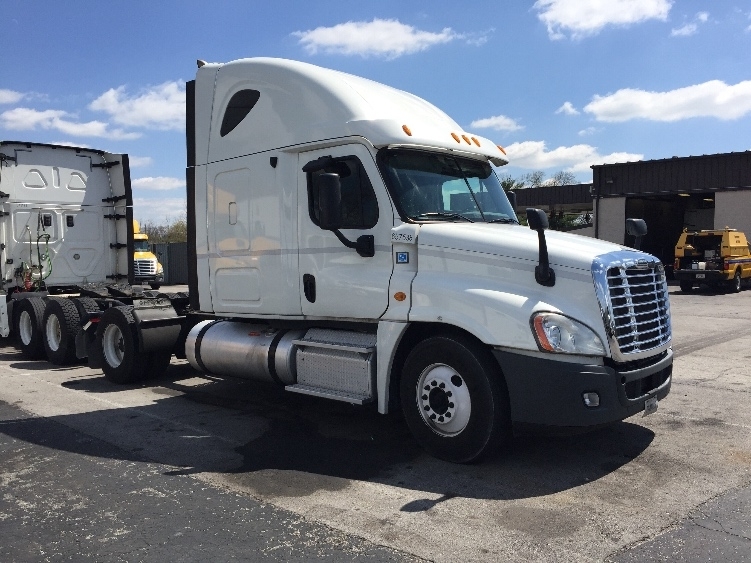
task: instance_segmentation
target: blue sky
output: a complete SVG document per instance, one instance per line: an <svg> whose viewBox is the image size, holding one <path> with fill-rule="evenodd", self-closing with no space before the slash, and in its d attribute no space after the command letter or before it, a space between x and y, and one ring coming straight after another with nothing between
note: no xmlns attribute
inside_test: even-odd
<svg viewBox="0 0 751 563"><path fill-rule="evenodd" d="M420 95L445 111L466 129L487 137L506 148L512 163L497 172L515 178L538 169L551 176L560 169L573 172L579 182L591 182L591 164L751 150L751 0L578 0L421 2L382 0L378 2L290 1L113 1L3 0L4 23L0 27L3 61L0 73L0 139L69 144L128 153L131 158L136 218L161 222L179 217L185 210L184 82L194 77L196 59L218 62L256 56L292 58L362 76Z"/></svg>

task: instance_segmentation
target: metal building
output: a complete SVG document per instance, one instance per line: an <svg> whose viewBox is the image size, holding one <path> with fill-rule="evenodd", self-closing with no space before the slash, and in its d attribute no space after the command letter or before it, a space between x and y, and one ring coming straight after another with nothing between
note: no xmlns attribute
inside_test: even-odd
<svg viewBox="0 0 751 563"><path fill-rule="evenodd" d="M526 207L536 207L551 211L581 212L591 210L593 214L593 227L575 232L622 244L631 244L625 232L625 218L643 218L648 224L648 234L643 239L641 248L657 256L667 265L672 265L675 242L684 228L691 230L732 228L751 233L751 151L601 165L592 166L594 183L517 190L517 212L523 212Z"/></svg>

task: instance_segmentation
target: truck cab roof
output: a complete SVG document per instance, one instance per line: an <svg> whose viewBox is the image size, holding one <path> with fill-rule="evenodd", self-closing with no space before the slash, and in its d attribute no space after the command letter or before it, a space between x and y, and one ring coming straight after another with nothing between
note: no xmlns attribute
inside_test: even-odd
<svg viewBox="0 0 751 563"><path fill-rule="evenodd" d="M196 79L196 165L271 150L285 149L293 151L296 146L308 148L313 144L346 137L364 137L377 147L395 145L421 146L460 153L490 161L497 166L506 164L508 160L503 149L488 139L467 132L445 113L430 103L412 94L359 77L301 62L271 58L249 58L222 64L206 64L198 69Z"/></svg>

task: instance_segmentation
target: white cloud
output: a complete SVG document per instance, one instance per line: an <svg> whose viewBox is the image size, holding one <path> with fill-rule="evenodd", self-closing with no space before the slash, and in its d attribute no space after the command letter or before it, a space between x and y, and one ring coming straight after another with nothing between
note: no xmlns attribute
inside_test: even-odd
<svg viewBox="0 0 751 563"><path fill-rule="evenodd" d="M610 163L642 160L644 155L621 152L604 155L599 154L596 147L584 144L567 147L562 146L549 151L544 141L527 141L514 143L505 147L511 166L535 170L556 168L575 173L588 171L592 165Z"/></svg>
<svg viewBox="0 0 751 563"><path fill-rule="evenodd" d="M695 34L698 29L698 25L695 23L689 23L679 28L675 28L671 30L671 37L685 37L690 36Z"/></svg>
<svg viewBox="0 0 751 563"><path fill-rule="evenodd" d="M566 115L579 115L580 112L567 100L561 107L557 109L555 113L558 114L562 113Z"/></svg>
<svg viewBox="0 0 751 563"><path fill-rule="evenodd" d="M495 116L476 120L471 123L471 128L490 128L499 131L516 131L524 128L518 124L512 119L502 115Z"/></svg>
<svg viewBox="0 0 751 563"><path fill-rule="evenodd" d="M671 8L672 0L537 0L533 6L538 12L538 18L546 24L550 39L563 39L568 32L574 40L597 34L608 25L624 27L633 24L653 19L665 21Z"/></svg>
<svg viewBox="0 0 751 563"><path fill-rule="evenodd" d="M134 96L129 96L125 91L125 86L111 89L102 94L89 105L89 109L96 111L102 111L110 115L114 122L123 126L162 130L184 130L185 114L185 83L181 81L171 81L143 91Z"/></svg>
<svg viewBox="0 0 751 563"><path fill-rule="evenodd" d="M708 22L709 14L706 12L700 12L696 14L693 22L687 24L679 28L675 28L671 30L671 37L685 37L693 35L698 31L698 25Z"/></svg>
<svg viewBox="0 0 751 563"><path fill-rule="evenodd" d="M313 55L319 52L349 55L358 55L363 57L378 56L392 59L400 56L425 50L433 46L465 38L465 36L456 33L449 27L437 33L420 30L392 19L386 20L377 18L370 22L355 22L351 21L329 27L321 27L311 30L294 32L292 35L297 37L307 53ZM467 39L475 45L483 43L482 36L472 36Z"/></svg>
<svg viewBox="0 0 751 563"><path fill-rule="evenodd" d="M585 129L579 131L578 134L580 136L586 136L594 134L600 131L596 128L592 126Z"/></svg>
<svg viewBox="0 0 751 563"><path fill-rule="evenodd" d="M131 155L129 158L129 164L131 168L145 167L149 166L153 163L153 159L150 157L140 157Z"/></svg>
<svg viewBox="0 0 751 563"><path fill-rule="evenodd" d="M186 180L172 177L144 177L140 178L134 179L131 182L132 187L135 188L160 191L176 189L185 187L185 181Z"/></svg>
<svg viewBox="0 0 751 563"><path fill-rule="evenodd" d="M596 95L583 111L594 115L598 121L609 122L622 122L634 119L645 119L655 121L672 122L695 117L712 117L724 120L737 119L751 113L751 81L744 81L732 86L717 79L700 84L665 92L653 92L635 89L625 89L603 96Z"/></svg>
<svg viewBox="0 0 751 563"><path fill-rule="evenodd" d="M24 98L24 94L12 90L4 89L0 89L0 104L13 104L19 101Z"/></svg>
<svg viewBox="0 0 751 563"><path fill-rule="evenodd" d="M139 138L141 134L126 132L121 129L109 129L108 124L98 121L78 122L67 119L74 116L62 110L48 110L40 111L28 108L15 108L0 114L0 126L10 130L26 130L31 131L39 129L50 130L56 130L67 135L86 137L97 137L115 140L127 140Z"/></svg>
<svg viewBox="0 0 751 563"><path fill-rule="evenodd" d="M186 198L134 198L134 218L139 221L142 225L147 222L152 222L156 224L166 224L182 218L186 218L187 209Z"/></svg>

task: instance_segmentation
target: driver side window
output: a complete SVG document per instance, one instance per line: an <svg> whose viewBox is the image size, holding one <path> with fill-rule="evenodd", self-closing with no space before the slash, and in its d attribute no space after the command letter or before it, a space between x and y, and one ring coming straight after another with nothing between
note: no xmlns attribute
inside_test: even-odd
<svg viewBox="0 0 751 563"><path fill-rule="evenodd" d="M373 187L359 159L353 156L334 159L330 164L321 170L308 173L307 178L309 209L310 217L314 224L319 225L319 211L317 178L324 173L335 173L339 175L341 187L342 229L370 229L378 223L378 205Z"/></svg>

